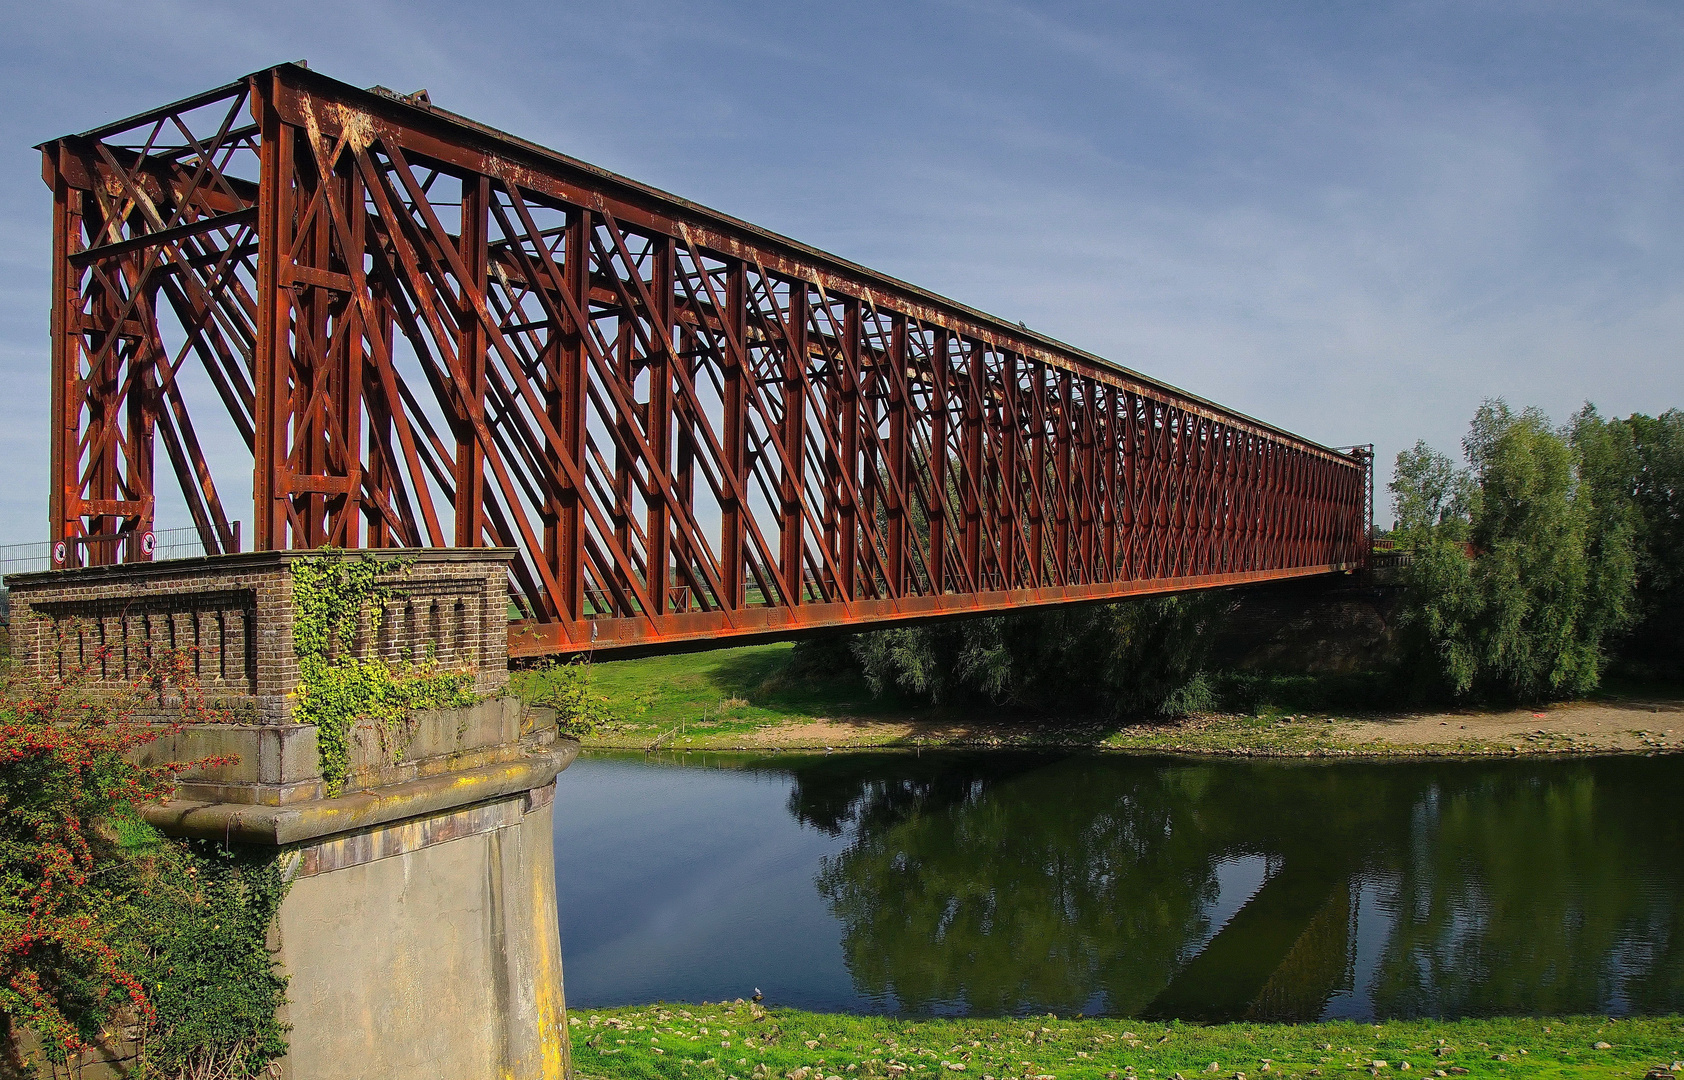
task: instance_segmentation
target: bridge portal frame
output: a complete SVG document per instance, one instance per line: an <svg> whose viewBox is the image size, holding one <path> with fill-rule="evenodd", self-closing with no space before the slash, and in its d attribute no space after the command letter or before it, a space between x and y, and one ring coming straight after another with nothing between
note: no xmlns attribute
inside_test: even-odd
<svg viewBox="0 0 1684 1080"><path fill-rule="evenodd" d="M51 533L61 565L144 560L156 505L155 446L161 441L208 555L238 549L238 530L217 488L195 419L209 409L244 442L253 463L253 548L513 547L511 656L671 644L1230 585L1353 569L1369 556L1371 453L1332 450L1039 334L786 238L433 107L424 96L356 88L288 63L146 114L40 146L54 201Z"/></svg>

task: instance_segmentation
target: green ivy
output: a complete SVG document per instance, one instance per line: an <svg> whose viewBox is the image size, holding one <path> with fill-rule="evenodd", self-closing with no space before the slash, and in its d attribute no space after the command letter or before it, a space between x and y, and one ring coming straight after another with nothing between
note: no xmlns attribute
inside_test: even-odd
<svg viewBox="0 0 1684 1080"><path fill-rule="evenodd" d="M287 1053L286 1026L276 1017L285 1000L287 978L278 971L267 935L287 890L282 858L271 851L229 849L213 842L168 839L133 818L122 838L130 856L113 869L122 889L111 915L125 921L124 934L141 953L135 966L155 1014L145 1025L142 1042L147 1075L253 1077L268 1074L266 1065Z"/></svg>
<svg viewBox="0 0 1684 1080"><path fill-rule="evenodd" d="M472 672L439 670L435 664L394 663L353 655L361 612L368 610L371 635L376 633L385 605L403 596L388 583L391 577L407 573L414 559L379 559L365 552L354 558L326 548L321 553L295 560L291 565L294 605L294 647L300 671L294 720L317 725L322 773L329 795L342 791L350 770L350 731L360 719L376 720L394 733L413 710L461 707L476 703Z"/></svg>

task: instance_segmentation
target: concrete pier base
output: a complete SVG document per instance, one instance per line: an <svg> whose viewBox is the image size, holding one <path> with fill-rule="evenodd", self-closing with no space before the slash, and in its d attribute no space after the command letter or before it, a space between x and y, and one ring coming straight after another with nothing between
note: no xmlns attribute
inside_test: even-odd
<svg viewBox="0 0 1684 1080"><path fill-rule="evenodd" d="M577 756L578 745L541 728L522 737L523 754L489 765L447 772L331 798L275 805L178 800L145 809L146 820L168 834L272 847L283 860L291 885L272 930L277 959L289 979L284 1020L293 1027L280 1075L287 1080L560 1080L570 1072L553 860L552 805L556 775ZM454 711L419 715L422 727L462 722ZM495 701L480 708L487 713L504 707Z"/></svg>
<svg viewBox="0 0 1684 1080"><path fill-rule="evenodd" d="M295 1028L282 1076L297 1080L406 1080L437 1077L533 1080L565 1076L568 1052L553 867L551 809L552 784L535 791L317 842L296 851L298 874L280 910L276 930L279 958L290 975L286 1020Z"/></svg>

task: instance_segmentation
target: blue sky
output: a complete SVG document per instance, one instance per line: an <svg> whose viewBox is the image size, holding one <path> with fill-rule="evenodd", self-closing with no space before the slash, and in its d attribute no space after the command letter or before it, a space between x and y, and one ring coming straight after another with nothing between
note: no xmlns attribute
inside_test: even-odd
<svg viewBox="0 0 1684 1080"><path fill-rule="evenodd" d="M435 103L994 312L1331 445L1375 441L1384 463L1419 436L1451 452L1479 400L1499 395L1564 417L1586 399L1616 414L1684 406L1684 7L1663 3L1377 3L1025 4L986 2L468 4L359 2L264 4L12 2L0 56L0 461L0 544L45 536L49 199L32 144L197 92L277 61L298 59L347 82L428 89Z"/></svg>

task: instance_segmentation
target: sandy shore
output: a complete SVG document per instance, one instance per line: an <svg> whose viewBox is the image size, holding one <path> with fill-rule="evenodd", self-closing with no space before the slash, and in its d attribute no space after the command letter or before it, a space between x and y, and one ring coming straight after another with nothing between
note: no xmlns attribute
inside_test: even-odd
<svg viewBox="0 0 1684 1080"><path fill-rule="evenodd" d="M1087 723L1051 723L1018 717L866 718L807 719L770 724L749 730L713 731L707 723L689 724L659 740L659 749L774 750L952 746L1003 747L1046 746L1197 753L1303 756L1368 754L1384 756L1447 754L1583 753L1684 751L1684 695L1564 703L1543 708L1497 711L1475 709L1341 718L1286 716L1263 721L1253 717L1203 716L1172 723L1127 726ZM589 748L654 749L647 735L625 733L584 740Z"/></svg>

